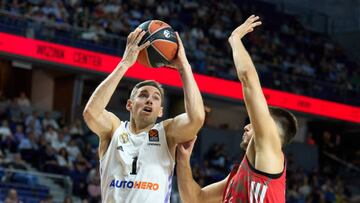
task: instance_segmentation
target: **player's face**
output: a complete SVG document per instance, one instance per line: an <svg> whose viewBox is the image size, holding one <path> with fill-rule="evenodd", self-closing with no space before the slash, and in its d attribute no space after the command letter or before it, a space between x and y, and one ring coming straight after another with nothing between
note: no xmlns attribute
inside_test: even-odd
<svg viewBox="0 0 360 203"><path fill-rule="evenodd" d="M240 146L242 149L246 150L249 143L251 139L254 134L254 132L251 124L249 124L244 127L244 132Z"/></svg>
<svg viewBox="0 0 360 203"><path fill-rule="evenodd" d="M145 122L145 124L151 123L155 123L157 118L162 116L161 98L161 94L159 90L155 87L151 86L144 86L140 88L139 88L136 93L133 99L132 100L128 100L127 108L131 113L133 118L139 122Z"/></svg>

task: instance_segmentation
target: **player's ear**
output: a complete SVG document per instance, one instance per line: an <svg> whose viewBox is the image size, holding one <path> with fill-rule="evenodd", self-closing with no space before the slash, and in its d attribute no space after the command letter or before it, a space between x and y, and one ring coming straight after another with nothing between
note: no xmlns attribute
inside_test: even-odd
<svg viewBox="0 0 360 203"><path fill-rule="evenodd" d="M133 104L131 99L128 99L126 105L126 109L129 111L131 111L132 107Z"/></svg>
<svg viewBox="0 0 360 203"><path fill-rule="evenodd" d="M159 113L158 112L158 117L162 117L163 115L163 107L161 107Z"/></svg>

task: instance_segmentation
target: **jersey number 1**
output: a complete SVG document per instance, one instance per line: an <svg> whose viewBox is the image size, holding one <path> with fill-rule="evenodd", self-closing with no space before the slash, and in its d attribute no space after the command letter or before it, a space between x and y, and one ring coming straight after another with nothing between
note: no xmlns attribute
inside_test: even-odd
<svg viewBox="0 0 360 203"><path fill-rule="evenodd" d="M137 173L136 168L137 170L137 161L138 157L134 157L133 159L132 166L132 172L129 174L133 175L136 175Z"/></svg>

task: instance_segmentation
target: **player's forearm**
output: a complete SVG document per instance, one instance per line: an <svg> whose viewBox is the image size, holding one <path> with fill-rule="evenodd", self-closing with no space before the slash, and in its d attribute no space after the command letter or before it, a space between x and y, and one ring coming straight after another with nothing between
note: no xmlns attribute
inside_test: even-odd
<svg viewBox="0 0 360 203"><path fill-rule="evenodd" d="M196 203L201 202L201 192L202 194L201 188L195 181L192 176L191 167L189 162L177 162L176 171L177 169L177 177L178 187L181 199L183 203Z"/></svg>
<svg viewBox="0 0 360 203"><path fill-rule="evenodd" d="M105 108L109 102L118 84L122 78L129 67L126 62L121 61L117 66L111 74L103 81L100 84L95 90L91 96L84 110L84 113L90 113L92 116L97 117Z"/></svg>
<svg viewBox="0 0 360 203"><path fill-rule="evenodd" d="M185 110L191 122L196 124L199 128L201 127L204 121L205 117L205 113L204 106L201 94L199 89L193 76L191 68L189 64L186 64L183 68L179 70L183 84L184 94Z"/></svg>
<svg viewBox="0 0 360 203"><path fill-rule="evenodd" d="M239 80L243 81L244 77L245 76L250 72L256 72L255 67L250 56L248 52L244 46L241 40L242 39L237 39L236 38L235 43L232 44L232 48L233 58L237 72L239 79Z"/></svg>

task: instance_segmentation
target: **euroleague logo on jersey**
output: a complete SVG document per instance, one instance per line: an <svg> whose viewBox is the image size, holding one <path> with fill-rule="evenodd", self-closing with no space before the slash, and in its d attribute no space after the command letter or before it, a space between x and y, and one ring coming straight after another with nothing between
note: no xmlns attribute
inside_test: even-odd
<svg viewBox="0 0 360 203"><path fill-rule="evenodd" d="M149 141L152 142L159 142L159 137L158 130L154 129L151 129L148 133L149 137Z"/></svg>

